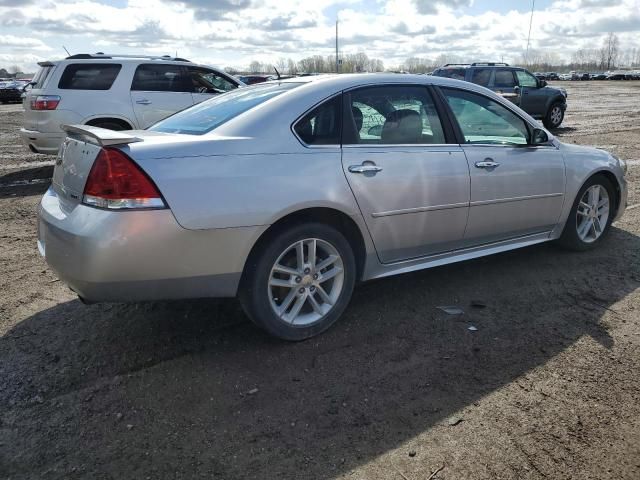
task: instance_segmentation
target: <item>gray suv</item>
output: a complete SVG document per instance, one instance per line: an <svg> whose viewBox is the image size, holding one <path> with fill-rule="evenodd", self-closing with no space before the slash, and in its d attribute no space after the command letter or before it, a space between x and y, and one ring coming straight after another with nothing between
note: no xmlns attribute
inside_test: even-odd
<svg viewBox="0 0 640 480"><path fill-rule="evenodd" d="M567 105L566 101L567 95L566 90L548 86L546 81L538 79L524 68L510 66L505 63L473 63L471 64L447 64L435 70L431 75L468 81L488 88L511 101L535 118L542 120L545 126L551 130L561 125Z"/></svg>

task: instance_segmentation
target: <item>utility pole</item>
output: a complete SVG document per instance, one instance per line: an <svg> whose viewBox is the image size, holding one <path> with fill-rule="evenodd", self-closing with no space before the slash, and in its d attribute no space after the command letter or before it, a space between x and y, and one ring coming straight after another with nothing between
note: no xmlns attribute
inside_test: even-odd
<svg viewBox="0 0 640 480"><path fill-rule="evenodd" d="M526 50L525 57L525 65L528 65L528 56L529 52L530 40L532 24L533 17L535 5L535 0L532 0L532 6L530 18L529 32L528 34Z"/></svg>
<svg viewBox="0 0 640 480"><path fill-rule="evenodd" d="M336 73L339 73L339 64L338 51L339 53L338 46L338 19L336 19L336 24L335 43L335 53L336 69Z"/></svg>

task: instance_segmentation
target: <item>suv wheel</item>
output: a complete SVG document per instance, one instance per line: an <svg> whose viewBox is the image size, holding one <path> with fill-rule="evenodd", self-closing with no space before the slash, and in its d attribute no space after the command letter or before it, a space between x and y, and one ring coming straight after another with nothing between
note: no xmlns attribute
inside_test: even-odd
<svg viewBox="0 0 640 480"><path fill-rule="evenodd" d="M239 296L244 310L256 324L278 338L295 341L307 339L324 331L337 321L348 304L354 287L356 275L356 264L351 245L340 232L329 226L317 223L307 223L279 232L266 243L261 251L251 259L244 274Z"/></svg>
<svg viewBox="0 0 640 480"><path fill-rule="evenodd" d="M561 124L563 120L564 116L564 110L561 103L557 101L557 103L552 104L548 111L543 123L547 128L552 129L558 128Z"/></svg>

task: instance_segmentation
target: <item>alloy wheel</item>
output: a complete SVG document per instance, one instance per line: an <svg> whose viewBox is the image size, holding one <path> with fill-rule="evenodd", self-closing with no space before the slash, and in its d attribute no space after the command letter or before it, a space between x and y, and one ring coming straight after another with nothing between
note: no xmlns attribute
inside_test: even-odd
<svg viewBox="0 0 640 480"><path fill-rule="evenodd" d="M285 249L276 260L269 275L268 294L271 307L276 315L286 323L297 326L308 326L321 320L332 310L339 298L343 288L345 275L343 260L335 247L326 241L316 238L309 238L296 242Z"/></svg>
<svg viewBox="0 0 640 480"><path fill-rule="evenodd" d="M584 193L578 205L576 217L577 232L578 236L583 242L588 243L594 242L601 236L605 229L609 218L610 206L610 202L608 193L606 189L600 185L596 184L589 187Z"/></svg>
<svg viewBox="0 0 640 480"><path fill-rule="evenodd" d="M558 126L560 123L562 119L562 109L558 106L554 106L551 111L550 118L551 122L554 126Z"/></svg>

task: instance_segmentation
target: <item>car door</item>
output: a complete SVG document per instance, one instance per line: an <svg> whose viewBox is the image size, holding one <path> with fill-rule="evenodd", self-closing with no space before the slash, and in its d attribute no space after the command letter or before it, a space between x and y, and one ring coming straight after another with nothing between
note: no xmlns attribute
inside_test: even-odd
<svg viewBox="0 0 640 480"><path fill-rule="evenodd" d="M193 101L190 85L187 81L186 71L183 65L167 64L141 64L136 68L131 87L131 99L134 111L140 128L146 128L171 115L192 105Z"/></svg>
<svg viewBox="0 0 640 480"><path fill-rule="evenodd" d="M512 69L508 68L495 68L491 89L503 97L509 100L515 104L520 106L520 89L517 83L517 80Z"/></svg>
<svg viewBox="0 0 640 480"><path fill-rule="evenodd" d="M520 107L531 115L542 116L546 113L546 104L547 96L545 90L540 85L540 81L534 76L528 72L523 70L517 70L516 75L520 89L521 100L520 101Z"/></svg>
<svg viewBox="0 0 640 480"><path fill-rule="evenodd" d="M465 235L465 245L476 245L551 231L557 223L564 201L565 171L563 157L557 148L551 144L536 146L529 145L530 132L525 120L498 102L481 94L459 89L443 88L443 93L463 136L462 148L469 163L470 175L470 202L469 217Z"/></svg>
<svg viewBox="0 0 640 480"><path fill-rule="evenodd" d="M238 83L216 71L202 67L192 66L186 66L188 82L191 88L193 103L196 104L220 94L238 88Z"/></svg>
<svg viewBox="0 0 640 480"><path fill-rule="evenodd" d="M344 93L344 108L342 161L344 171L371 235L381 262L388 263L454 250L461 245L467 220L469 197L469 174L466 159L459 145L447 143L445 132L431 93L424 85L388 85L357 89Z"/></svg>

